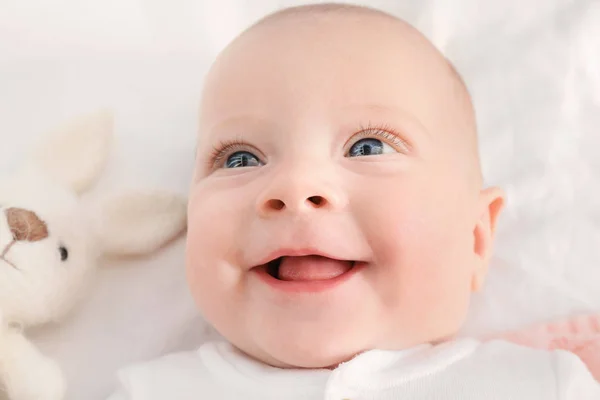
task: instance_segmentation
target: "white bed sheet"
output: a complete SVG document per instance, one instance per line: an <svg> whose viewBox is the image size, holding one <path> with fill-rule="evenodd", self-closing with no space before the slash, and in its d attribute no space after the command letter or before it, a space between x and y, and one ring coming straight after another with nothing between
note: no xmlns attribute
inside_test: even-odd
<svg viewBox="0 0 600 400"><path fill-rule="evenodd" d="M476 295L465 333L482 333L600 308L600 158L597 154L600 143L600 3L596 0L427 0L363 1L403 17L422 29L458 66L471 88L478 112L484 170L488 183L502 185L508 192L509 204L499 226L497 250L485 293ZM0 174L9 172L36 137L74 116L106 106L115 109L117 142L110 165L96 192L139 187L159 187L185 194L192 169L197 104L203 76L213 56L242 29L257 18L282 6L306 3L302 1L184 0L56 0L52 2L29 0L0 0ZM33 337L47 353L60 359L70 381L69 399L104 399L114 386L114 372L119 366L174 350L190 349L216 334L199 317L188 294L183 273L183 238L168 248L146 259L108 263L85 303L63 324L34 332Z"/></svg>

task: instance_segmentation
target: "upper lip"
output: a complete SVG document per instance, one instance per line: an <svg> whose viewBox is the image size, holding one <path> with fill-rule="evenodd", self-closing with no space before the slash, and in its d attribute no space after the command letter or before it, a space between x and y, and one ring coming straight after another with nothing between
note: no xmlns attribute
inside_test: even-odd
<svg viewBox="0 0 600 400"><path fill-rule="evenodd" d="M342 257L338 257L318 249L312 248L299 248L297 249L285 248L274 251L260 261L257 266L267 265L268 264L283 257L290 257L313 256L318 256L327 258L335 260L346 261L353 261Z"/></svg>

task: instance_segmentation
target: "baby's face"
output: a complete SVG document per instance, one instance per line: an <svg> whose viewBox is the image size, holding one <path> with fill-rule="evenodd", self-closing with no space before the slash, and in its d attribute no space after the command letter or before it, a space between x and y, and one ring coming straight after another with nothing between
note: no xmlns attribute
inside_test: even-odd
<svg viewBox="0 0 600 400"><path fill-rule="evenodd" d="M486 254L481 251L477 230L487 211L472 171L468 171L466 135L461 135L461 107L455 107L456 84L438 55L407 29L385 21L343 20L305 23L274 22L243 35L222 54L208 76L202 104L196 175L190 191L187 272L191 290L205 317L232 343L252 356L272 365L316 368L335 365L368 348L397 349L451 337L464 321L471 291L479 285L485 269Z"/></svg>

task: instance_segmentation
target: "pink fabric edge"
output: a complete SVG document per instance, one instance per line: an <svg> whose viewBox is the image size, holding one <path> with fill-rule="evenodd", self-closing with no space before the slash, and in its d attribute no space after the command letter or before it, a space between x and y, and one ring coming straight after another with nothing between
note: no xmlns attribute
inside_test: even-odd
<svg viewBox="0 0 600 400"><path fill-rule="evenodd" d="M555 350L559 349L572 352L581 358L595 378L600 382L600 313L590 315L581 315L553 322L534 325L517 330L485 336L480 339L487 341L497 339L503 339L518 344L538 349Z"/></svg>

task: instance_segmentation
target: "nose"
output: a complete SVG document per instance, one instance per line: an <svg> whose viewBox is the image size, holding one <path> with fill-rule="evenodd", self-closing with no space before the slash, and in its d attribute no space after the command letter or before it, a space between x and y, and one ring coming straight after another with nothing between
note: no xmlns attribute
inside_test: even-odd
<svg viewBox="0 0 600 400"><path fill-rule="evenodd" d="M257 204L258 214L264 217L279 214L284 212L297 213L304 213L316 210L324 210L335 211L343 209L346 203L344 196L340 188L324 182L317 176L311 179L309 176L295 177L292 173L280 177L269 186L259 198Z"/></svg>
<svg viewBox="0 0 600 400"><path fill-rule="evenodd" d="M40 219L36 213L22 208L8 208L5 212L9 228L15 241L31 241L29 242L39 241L48 237L48 231L46 223Z"/></svg>

